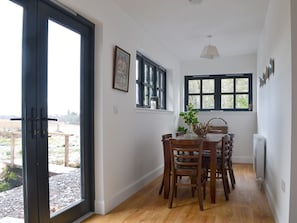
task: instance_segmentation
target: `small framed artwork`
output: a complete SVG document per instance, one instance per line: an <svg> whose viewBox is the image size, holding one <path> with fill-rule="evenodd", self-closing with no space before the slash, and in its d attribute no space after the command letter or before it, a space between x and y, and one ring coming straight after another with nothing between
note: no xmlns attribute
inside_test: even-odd
<svg viewBox="0 0 297 223"><path fill-rule="evenodd" d="M115 46L114 59L113 79L113 88L119 90L126 92L128 92L129 84L129 80L130 60L130 53L129 53L126 51L117 46Z"/></svg>

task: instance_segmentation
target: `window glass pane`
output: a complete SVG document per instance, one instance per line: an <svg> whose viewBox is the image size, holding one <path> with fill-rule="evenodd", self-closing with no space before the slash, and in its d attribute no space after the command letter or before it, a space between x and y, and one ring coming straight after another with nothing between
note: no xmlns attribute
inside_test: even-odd
<svg viewBox="0 0 297 223"><path fill-rule="evenodd" d="M204 79L206 80L202 80L202 93L214 93L214 88L215 90L214 85L214 79Z"/></svg>
<svg viewBox="0 0 297 223"><path fill-rule="evenodd" d="M248 94L239 94L241 95L236 95L236 108L239 109L248 109Z"/></svg>
<svg viewBox="0 0 297 223"><path fill-rule="evenodd" d="M199 94L200 92L200 87L201 89L200 84L200 80L189 80L188 83L188 92L191 93L195 93Z"/></svg>
<svg viewBox="0 0 297 223"><path fill-rule="evenodd" d="M153 89L151 87L149 93L150 99L153 95L154 97L153 93Z"/></svg>
<svg viewBox="0 0 297 223"><path fill-rule="evenodd" d="M160 73L161 72L157 71L156 80L156 87L159 88L160 86Z"/></svg>
<svg viewBox="0 0 297 223"><path fill-rule="evenodd" d="M221 108L224 109L233 109L234 107L233 108L234 100L234 96L232 95L222 95L221 98Z"/></svg>
<svg viewBox="0 0 297 223"><path fill-rule="evenodd" d="M154 68L150 67L150 85L153 85L153 69Z"/></svg>
<svg viewBox="0 0 297 223"><path fill-rule="evenodd" d="M222 79L221 82L221 92L224 93L230 93L234 91L234 79L229 78L227 79Z"/></svg>
<svg viewBox="0 0 297 223"><path fill-rule="evenodd" d="M236 81L236 92L248 92L249 90L249 83L248 78L237 78Z"/></svg>
<svg viewBox="0 0 297 223"><path fill-rule="evenodd" d="M145 86L144 89L144 98L143 105L146 106L150 103L148 103L149 101L149 90L147 86Z"/></svg>
<svg viewBox="0 0 297 223"><path fill-rule="evenodd" d="M144 66L144 78L143 82L146 83L148 83L148 66L146 63Z"/></svg>
<svg viewBox="0 0 297 223"><path fill-rule="evenodd" d="M139 80L139 75L138 71L139 67L139 60L136 60L136 81Z"/></svg>
<svg viewBox="0 0 297 223"><path fill-rule="evenodd" d="M160 88L165 89L165 73L161 72L163 73L160 73Z"/></svg>
<svg viewBox="0 0 297 223"><path fill-rule="evenodd" d="M160 108L164 109L165 107L165 92L161 91L160 94L161 94L160 97L160 102L159 100L160 104Z"/></svg>
<svg viewBox="0 0 297 223"><path fill-rule="evenodd" d="M189 96L188 100L189 104L193 104L193 108L196 109L200 109L200 102L201 104L200 100L200 96L194 95L196 96Z"/></svg>
<svg viewBox="0 0 297 223"><path fill-rule="evenodd" d="M202 108L205 109L214 109L214 95L203 95L202 98Z"/></svg>
<svg viewBox="0 0 297 223"><path fill-rule="evenodd" d="M140 104L139 99L139 86L140 85L136 84L136 104Z"/></svg>

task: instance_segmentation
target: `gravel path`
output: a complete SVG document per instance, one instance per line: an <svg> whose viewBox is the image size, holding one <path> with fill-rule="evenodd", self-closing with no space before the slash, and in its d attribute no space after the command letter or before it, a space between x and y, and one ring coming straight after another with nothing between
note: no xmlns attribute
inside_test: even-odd
<svg viewBox="0 0 297 223"><path fill-rule="evenodd" d="M50 206L51 214L67 206L73 202L80 200L80 169L76 169L68 173L53 176L49 178L50 185ZM17 218L24 218L23 207L23 185L10 190L0 193L0 219L7 216Z"/></svg>

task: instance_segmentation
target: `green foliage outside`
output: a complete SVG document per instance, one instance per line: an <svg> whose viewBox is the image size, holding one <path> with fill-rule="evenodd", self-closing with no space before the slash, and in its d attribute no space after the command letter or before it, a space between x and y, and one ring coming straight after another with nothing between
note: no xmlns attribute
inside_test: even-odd
<svg viewBox="0 0 297 223"><path fill-rule="evenodd" d="M248 100L245 98L239 98L238 100L237 98L236 104L237 102L236 107L239 108L248 108L249 107L248 104Z"/></svg>
<svg viewBox="0 0 297 223"><path fill-rule="evenodd" d="M11 168L6 167L2 173L1 172L0 179L0 192L2 192L10 189L14 187L15 182L18 180L17 177L16 173L15 173L9 169Z"/></svg>

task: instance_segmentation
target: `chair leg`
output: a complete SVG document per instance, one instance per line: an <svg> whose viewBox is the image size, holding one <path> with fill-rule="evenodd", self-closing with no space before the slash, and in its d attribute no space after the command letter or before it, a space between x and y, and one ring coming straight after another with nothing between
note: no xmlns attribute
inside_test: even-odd
<svg viewBox="0 0 297 223"><path fill-rule="evenodd" d="M223 169L222 172L222 180L224 189L225 197L226 200L229 200L228 189L228 184L227 186L228 182L227 180L227 176L226 173L227 175L226 169Z"/></svg>
<svg viewBox="0 0 297 223"><path fill-rule="evenodd" d="M203 209L203 199L201 191L201 183L198 183L197 187L198 193L198 198L200 210L203 211L204 207ZM199 178L198 180L200 180Z"/></svg>
<svg viewBox="0 0 297 223"><path fill-rule="evenodd" d="M173 197L176 196L176 176L172 176L171 179L171 184L172 186L170 190L169 201L168 208L172 208L173 201Z"/></svg>
<svg viewBox="0 0 297 223"><path fill-rule="evenodd" d="M206 197L206 184L204 184L203 187L203 198L205 201Z"/></svg>
<svg viewBox="0 0 297 223"><path fill-rule="evenodd" d="M230 179L232 185L232 189L236 188L235 187L236 181L235 180L234 173L233 169L232 164L228 166L230 167L227 169L229 169L229 173Z"/></svg>
<svg viewBox="0 0 297 223"><path fill-rule="evenodd" d="M195 193L196 187L192 187L192 197L194 197ZM191 184L194 185L196 181L196 179L192 177L191 178Z"/></svg>
<svg viewBox="0 0 297 223"><path fill-rule="evenodd" d="M159 194L160 196L163 190L164 184L164 177L163 175L161 186L159 190Z"/></svg>

